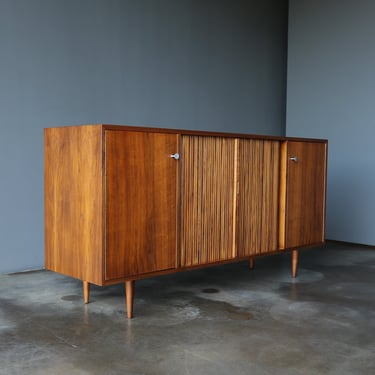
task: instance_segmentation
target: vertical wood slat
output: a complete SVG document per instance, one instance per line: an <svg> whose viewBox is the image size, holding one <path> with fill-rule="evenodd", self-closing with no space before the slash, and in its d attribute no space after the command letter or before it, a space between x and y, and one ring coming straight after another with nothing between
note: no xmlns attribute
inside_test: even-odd
<svg viewBox="0 0 375 375"><path fill-rule="evenodd" d="M259 254L277 250L278 246L279 206L278 208L279 188L279 169L280 143L276 141L250 140L243 139L239 141L239 179L237 215L238 224L236 233L238 253L240 257Z"/></svg>
<svg viewBox="0 0 375 375"><path fill-rule="evenodd" d="M278 214L279 208L278 204L279 194L279 171L280 149L280 142L264 141L263 187L262 198L263 205L262 210L262 236L261 253L278 250L278 239L279 219Z"/></svg>
<svg viewBox="0 0 375 375"><path fill-rule="evenodd" d="M279 201L279 236L278 243L279 243L278 247L280 250L285 249L286 233L286 194L287 172L287 141L281 143L280 150L280 178Z"/></svg>
<svg viewBox="0 0 375 375"><path fill-rule="evenodd" d="M183 136L182 141L182 211L181 248L181 266L184 267L212 263L235 258L236 254L235 243L235 218L234 214L236 202L236 140L232 138L215 137Z"/></svg>

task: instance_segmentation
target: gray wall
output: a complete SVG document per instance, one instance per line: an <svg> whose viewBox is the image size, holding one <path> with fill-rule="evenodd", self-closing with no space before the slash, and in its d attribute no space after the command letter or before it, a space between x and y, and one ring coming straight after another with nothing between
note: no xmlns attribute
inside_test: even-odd
<svg viewBox="0 0 375 375"><path fill-rule="evenodd" d="M287 19L287 1L273 0L74 0L1 0L0 5L0 210L0 273L43 267L44 262L43 225L43 128L71 124L96 123L111 123L179 128L248 132L279 135L285 132L285 90Z"/></svg>
<svg viewBox="0 0 375 375"><path fill-rule="evenodd" d="M291 0L289 18L287 121L286 131L288 135L324 137L329 139L329 164L327 222L327 237L331 239L375 245L375 41L375 0Z"/></svg>

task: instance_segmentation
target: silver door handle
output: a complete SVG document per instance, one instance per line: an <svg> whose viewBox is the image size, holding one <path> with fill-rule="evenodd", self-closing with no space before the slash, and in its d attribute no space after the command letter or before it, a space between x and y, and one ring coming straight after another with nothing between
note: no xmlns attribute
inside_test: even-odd
<svg viewBox="0 0 375 375"><path fill-rule="evenodd" d="M175 153L175 154L170 155L170 157L176 159L174 160L179 160L180 156L179 153Z"/></svg>
<svg viewBox="0 0 375 375"><path fill-rule="evenodd" d="M291 157L288 159L296 163L298 162L298 157L296 156L292 156L294 157Z"/></svg>

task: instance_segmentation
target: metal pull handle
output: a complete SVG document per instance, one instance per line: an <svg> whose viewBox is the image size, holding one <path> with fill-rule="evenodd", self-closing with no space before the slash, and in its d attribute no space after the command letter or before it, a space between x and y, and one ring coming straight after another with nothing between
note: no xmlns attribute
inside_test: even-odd
<svg viewBox="0 0 375 375"><path fill-rule="evenodd" d="M298 162L298 157L296 156L292 156L294 157L291 157L288 159L296 163Z"/></svg>
<svg viewBox="0 0 375 375"><path fill-rule="evenodd" d="M180 156L179 153L175 153L175 154L170 155L170 157L176 159L174 160L179 160Z"/></svg>

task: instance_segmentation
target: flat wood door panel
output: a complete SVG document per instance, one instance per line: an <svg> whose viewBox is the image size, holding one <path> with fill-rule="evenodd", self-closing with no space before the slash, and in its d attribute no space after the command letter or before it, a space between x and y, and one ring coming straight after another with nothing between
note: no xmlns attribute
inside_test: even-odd
<svg viewBox="0 0 375 375"><path fill-rule="evenodd" d="M183 136L182 141L182 218L181 241L181 266L185 267L211 263L235 258L235 202L236 165L237 161L236 152L236 144L237 140L218 137Z"/></svg>
<svg viewBox="0 0 375 375"><path fill-rule="evenodd" d="M317 244L324 241L325 214L326 164L326 159L327 147L325 143L305 142L300 142L288 141L286 149L287 154L286 161L287 168L286 185L286 203L285 234L285 247L290 248L312 244Z"/></svg>
<svg viewBox="0 0 375 375"><path fill-rule="evenodd" d="M106 267L106 280L114 279L175 268L177 264L177 205L178 161L169 156L178 152L178 135L174 134L148 133L132 131L123 131L107 130L105 134L106 144L106 157L105 161L106 181L106 247L105 251Z"/></svg>
<svg viewBox="0 0 375 375"><path fill-rule="evenodd" d="M236 239L239 257L261 254L277 250L278 246L278 207L279 185L279 165L280 143L277 141L247 140L239 140L238 177L238 207L237 218L238 222Z"/></svg>

